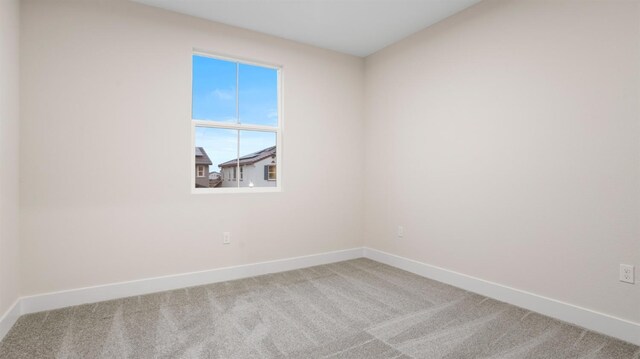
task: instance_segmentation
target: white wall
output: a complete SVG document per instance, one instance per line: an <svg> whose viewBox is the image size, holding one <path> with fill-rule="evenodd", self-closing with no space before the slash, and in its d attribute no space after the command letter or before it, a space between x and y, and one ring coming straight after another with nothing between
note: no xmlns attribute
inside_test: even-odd
<svg viewBox="0 0 640 359"><path fill-rule="evenodd" d="M640 141L640 46L638 1L485 1L366 59L356 58L122 1L26 1L22 4L21 123L20 163L21 179L22 291L23 295L297 256L364 245L639 322L640 287L617 282L618 263L640 264ZM285 108L283 193L237 195L191 195L190 129L190 56L192 47L283 65ZM15 217L16 184L14 176L4 176L5 161L15 166L15 151L3 151L3 193L15 200L1 201ZM13 264L3 258L18 251L11 219L2 215L12 252L3 251L2 266ZM233 245L221 246L221 231L232 231ZM5 120L1 123L16 134L18 122ZM404 225L405 237L396 241L395 227ZM348 173L351 180L336 182L334 173ZM18 85L2 81L3 92ZM16 146L16 135L2 146ZM16 103L15 94L1 97Z"/></svg>
<svg viewBox="0 0 640 359"><path fill-rule="evenodd" d="M26 1L22 5L22 135L21 150L22 262L24 295L305 255L362 246L362 173L352 168L363 157L363 105L364 63L361 59L124 1ZM282 65L284 96L283 193L191 195L192 153L190 136L191 48ZM330 163L338 172L351 173L355 179L338 187L318 163ZM231 231L233 244L222 246L222 231Z"/></svg>
<svg viewBox="0 0 640 359"><path fill-rule="evenodd" d="M366 147L365 242L367 246L631 320L640 323L640 287L618 282L619 263L640 264L640 1L510 1L487 0L366 59ZM395 239L395 228L401 223L405 228L405 238Z"/></svg>
<svg viewBox="0 0 640 359"><path fill-rule="evenodd" d="M19 296L19 267L18 260L19 256L18 225L19 218L18 179L19 118L19 0L0 0L0 200L0 318L6 312Z"/></svg>

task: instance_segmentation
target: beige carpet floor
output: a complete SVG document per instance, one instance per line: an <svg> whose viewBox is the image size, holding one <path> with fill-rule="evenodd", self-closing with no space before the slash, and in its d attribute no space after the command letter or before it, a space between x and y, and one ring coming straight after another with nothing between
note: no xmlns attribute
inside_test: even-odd
<svg viewBox="0 0 640 359"><path fill-rule="evenodd" d="M349 261L239 280L67 308L22 316L0 344L0 358L324 358L551 358L583 358L640 359L640 347L601 335L510 305L424 278L366 259Z"/></svg>

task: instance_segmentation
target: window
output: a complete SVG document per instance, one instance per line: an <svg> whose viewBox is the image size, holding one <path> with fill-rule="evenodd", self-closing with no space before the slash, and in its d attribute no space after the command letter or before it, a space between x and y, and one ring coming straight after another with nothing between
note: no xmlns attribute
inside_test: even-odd
<svg viewBox="0 0 640 359"><path fill-rule="evenodd" d="M282 128L280 78L281 68L216 57L202 53L193 53L192 58L192 138L195 150L196 178L200 176L200 165L209 167L209 171L221 172L223 181L210 181L208 188L203 181L192 180L194 193L225 192L259 192L279 190L281 171ZM260 169L268 165L268 172L265 177Z"/></svg>
<svg viewBox="0 0 640 359"><path fill-rule="evenodd" d="M265 172L266 174L265 179L271 181L275 181L277 178L276 165L267 165L269 166L265 166Z"/></svg>
<svg viewBox="0 0 640 359"><path fill-rule="evenodd" d="M205 177L205 166L201 165L198 165L197 168L197 176L200 177Z"/></svg>

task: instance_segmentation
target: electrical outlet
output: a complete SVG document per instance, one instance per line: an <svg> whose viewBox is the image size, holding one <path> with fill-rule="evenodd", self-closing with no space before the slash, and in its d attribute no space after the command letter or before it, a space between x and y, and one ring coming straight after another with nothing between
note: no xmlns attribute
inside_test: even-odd
<svg viewBox="0 0 640 359"><path fill-rule="evenodd" d="M635 284L634 271L634 266L632 265L620 264L620 281L628 283Z"/></svg>
<svg viewBox="0 0 640 359"><path fill-rule="evenodd" d="M231 233L229 232L223 232L223 244L230 244L231 242Z"/></svg>
<svg viewBox="0 0 640 359"><path fill-rule="evenodd" d="M404 227L402 226L398 226L397 229L397 237L400 238L404 237Z"/></svg>

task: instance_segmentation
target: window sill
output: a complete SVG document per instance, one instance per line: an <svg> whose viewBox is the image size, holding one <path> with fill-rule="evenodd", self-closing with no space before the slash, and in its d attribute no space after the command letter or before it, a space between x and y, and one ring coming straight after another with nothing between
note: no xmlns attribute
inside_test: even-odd
<svg viewBox="0 0 640 359"><path fill-rule="evenodd" d="M281 187L244 187L236 188L238 187L214 188L192 188L191 193L194 194L228 194L235 193L239 194L248 193L269 193L282 192Z"/></svg>

